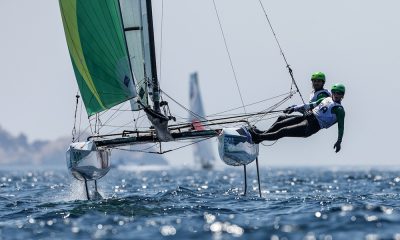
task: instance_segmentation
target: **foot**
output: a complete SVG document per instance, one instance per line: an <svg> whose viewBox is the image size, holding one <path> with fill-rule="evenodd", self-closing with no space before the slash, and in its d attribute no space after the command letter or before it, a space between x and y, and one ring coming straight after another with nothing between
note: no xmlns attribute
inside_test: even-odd
<svg viewBox="0 0 400 240"><path fill-rule="evenodd" d="M264 133L265 132L260 130L254 125L249 129L252 129L255 133L260 134Z"/></svg>
<svg viewBox="0 0 400 240"><path fill-rule="evenodd" d="M263 141L259 139L259 136L262 132L263 134L263 132L259 130L254 126L248 129L248 130L251 136L253 141L255 144L259 144L259 143Z"/></svg>

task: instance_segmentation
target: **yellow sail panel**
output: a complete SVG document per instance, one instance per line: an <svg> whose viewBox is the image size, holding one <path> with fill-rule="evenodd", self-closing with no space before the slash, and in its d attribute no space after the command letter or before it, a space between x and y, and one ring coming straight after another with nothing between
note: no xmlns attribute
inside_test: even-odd
<svg viewBox="0 0 400 240"><path fill-rule="evenodd" d="M92 115L99 112L110 108L118 104L136 96L136 92L128 57L126 43L124 37L118 2L114 0L59 0L66 38L76 78L88 115Z"/></svg>

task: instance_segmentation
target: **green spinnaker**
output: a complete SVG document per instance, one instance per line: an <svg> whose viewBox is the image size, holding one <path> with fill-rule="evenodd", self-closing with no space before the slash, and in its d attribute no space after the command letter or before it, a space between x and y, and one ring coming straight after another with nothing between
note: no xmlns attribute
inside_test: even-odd
<svg viewBox="0 0 400 240"><path fill-rule="evenodd" d="M70 55L76 78L87 112L89 116L108 109L136 96L136 89L130 66L119 6L117 0L59 0L63 23Z"/></svg>

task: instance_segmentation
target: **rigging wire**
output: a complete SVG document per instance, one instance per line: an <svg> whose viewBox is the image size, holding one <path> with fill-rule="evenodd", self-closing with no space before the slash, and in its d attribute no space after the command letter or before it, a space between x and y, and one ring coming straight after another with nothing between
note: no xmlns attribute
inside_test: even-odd
<svg viewBox="0 0 400 240"><path fill-rule="evenodd" d="M214 7L218 21L221 32L225 46L229 59L232 70L236 84L241 101L245 113L247 113L243 98L239 85L239 84L236 73L231 56L227 43L225 35L219 15L218 10L216 5L215 0L213 0Z"/></svg>
<svg viewBox="0 0 400 240"><path fill-rule="evenodd" d="M288 70L292 80L292 84L295 85L296 89L300 96L303 103L304 105L305 103L304 99L303 97L294 78L293 71L290 66L284 53L280 43L275 32L271 22L265 9L263 4L261 0L258 0L261 6L268 23L273 34L277 44L280 50L280 52L286 64L286 67Z"/></svg>
<svg viewBox="0 0 400 240"><path fill-rule="evenodd" d="M213 120L210 120L204 117L197 114L186 107L173 98L168 94L165 91L161 90L165 95L183 109L196 117L203 120L202 122L210 122ZM284 100L285 100L285 102L288 97L293 95L293 92L289 92L289 93L279 95L275 97L268 99L267 99L264 101L268 100L276 98L283 95L289 94L289 96L285 97ZM255 115L252 113L248 113L244 114L241 114L235 117L241 117L239 116L245 117ZM210 115L207 117L211 116L216 115L218 114L212 114L214 115ZM259 112L255 113L257 114L261 113ZM236 109L243 108L241 107L240 107ZM253 105L252 104L248 104L251 105ZM265 100L261 100L263 101ZM252 103L254 104L256 103Z"/></svg>
<svg viewBox="0 0 400 240"><path fill-rule="evenodd" d="M265 114L260 116L258 120L253 123L254 124L258 123L260 121L269 113L277 108L290 99L293 95L292 94L288 95L288 96L277 103L268 108L264 110Z"/></svg>
<svg viewBox="0 0 400 240"><path fill-rule="evenodd" d="M249 119L247 118L257 116L259 115L263 115L259 118L261 119L267 115L273 113L282 112L282 110L278 110L274 111L274 110L292 97L294 93L292 92L291 92L283 99L282 100L263 111L254 113L250 113L237 115L233 115L232 117L221 118L215 119L210 120L200 116L184 106L174 99L169 95L163 91L164 94L179 106L185 110L186 111L198 117L199 121L201 119L203 120L198 122L202 123L206 123L207 122L213 124L211 125L216 125L225 126L221 123L215 123L215 121L222 120L224 120L236 118L244 118ZM257 122L260 121L259 119ZM186 124L188 123L183 123Z"/></svg>
<svg viewBox="0 0 400 240"><path fill-rule="evenodd" d="M174 102L179 106L194 116L200 119L202 119L208 121L207 119L202 116L201 116L194 112L189 109L182 104L180 103L165 92L166 91L160 90L160 92L161 92Z"/></svg>
<svg viewBox="0 0 400 240"><path fill-rule="evenodd" d="M127 103L125 101L122 105L121 103L120 105L117 110L118 111L114 111L114 112L102 125L98 130L100 130L103 126L104 125L108 123L118 117L121 113L119 110Z"/></svg>
<svg viewBox="0 0 400 240"><path fill-rule="evenodd" d="M246 107L251 106L268 101L284 96L288 95L292 95L296 92L290 91L292 92L288 92L278 95L262 100L245 105ZM237 110L243 107L237 107L235 108L229 109L224 111L208 115L206 117L218 116L224 113L225 113Z"/></svg>

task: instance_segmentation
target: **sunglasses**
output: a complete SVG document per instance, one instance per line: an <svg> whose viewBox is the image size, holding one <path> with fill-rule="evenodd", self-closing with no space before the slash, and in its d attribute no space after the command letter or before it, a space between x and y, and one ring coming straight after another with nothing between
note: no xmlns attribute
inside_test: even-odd
<svg viewBox="0 0 400 240"><path fill-rule="evenodd" d="M344 95L344 93L339 91L332 91L332 94L343 95Z"/></svg>

